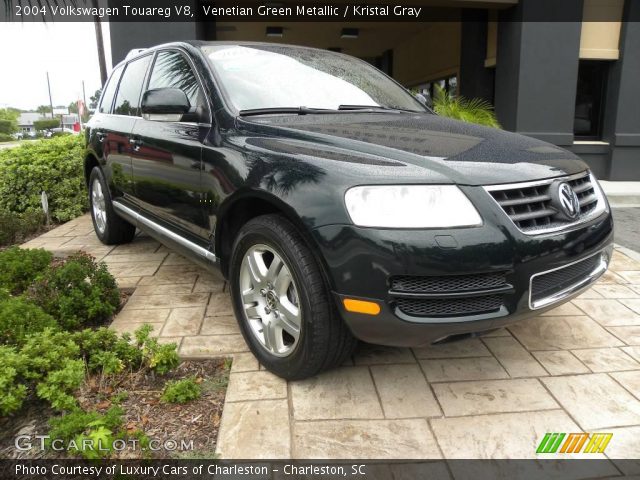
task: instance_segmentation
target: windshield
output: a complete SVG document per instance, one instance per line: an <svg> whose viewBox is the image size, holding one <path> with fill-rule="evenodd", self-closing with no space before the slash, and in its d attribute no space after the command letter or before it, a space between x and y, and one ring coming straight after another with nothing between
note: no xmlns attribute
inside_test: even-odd
<svg viewBox="0 0 640 480"><path fill-rule="evenodd" d="M354 58L332 52L299 47L287 47L276 45L217 45L201 47L212 66L228 98L237 110L291 107L302 107L337 110L341 106L381 107L423 112L427 110L405 90L369 64Z"/></svg>

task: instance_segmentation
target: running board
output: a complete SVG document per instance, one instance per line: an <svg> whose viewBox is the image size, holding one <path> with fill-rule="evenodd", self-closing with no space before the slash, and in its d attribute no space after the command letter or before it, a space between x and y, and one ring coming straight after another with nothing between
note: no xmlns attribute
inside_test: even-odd
<svg viewBox="0 0 640 480"><path fill-rule="evenodd" d="M156 233L158 236L163 237L177 244L208 261L208 262L217 263L217 258L215 254L191 241L181 236L161 225L153 221L147 217L115 200L112 203L115 209L125 218L137 226L142 225Z"/></svg>

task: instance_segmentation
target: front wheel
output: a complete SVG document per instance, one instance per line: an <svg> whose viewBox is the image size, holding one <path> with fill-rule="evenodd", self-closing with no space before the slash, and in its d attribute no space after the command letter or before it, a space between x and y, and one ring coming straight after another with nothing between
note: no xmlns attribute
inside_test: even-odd
<svg viewBox="0 0 640 480"><path fill-rule="evenodd" d="M98 167L94 167L90 174L89 183L89 195L93 224L96 235L102 243L109 245L126 243L131 242L135 234L135 226L115 214L107 183L102 172Z"/></svg>
<svg viewBox="0 0 640 480"><path fill-rule="evenodd" d="M234 243L230 265L230 284L234 310L244 337L253 353L267 369L288 380L307 378L329 368L342 364L355 348L356 341L337 314L328 289L316 260L297 230L288 220L278 215L265 215L251 220L242 227Z"/></svg>

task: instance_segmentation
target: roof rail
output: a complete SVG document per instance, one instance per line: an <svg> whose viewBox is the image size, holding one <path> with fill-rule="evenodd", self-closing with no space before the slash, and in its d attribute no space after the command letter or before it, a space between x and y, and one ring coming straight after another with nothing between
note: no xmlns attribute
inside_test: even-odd
<svg viewBox="0 0 640 480"><path fill-rule="evenodd" d="M135 48L137 49L133 49L128 52L125 58L125 60L127 60L132 57L146 50L146 48Z"/></svg>

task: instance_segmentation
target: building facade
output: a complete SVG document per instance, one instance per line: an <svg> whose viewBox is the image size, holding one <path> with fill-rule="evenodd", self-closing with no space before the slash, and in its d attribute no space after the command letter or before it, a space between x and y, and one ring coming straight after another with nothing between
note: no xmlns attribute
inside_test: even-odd
<svg viewBox="0 0 640 480"><path fill-rule="evenodd" d="M600 178L615 180L640 180L640 0L448 0L445 7L457 13L449 21L403 23L389 22L336 23L268 22L223 22L213 21L186 23L114 23L110 25L113 63L121 61L131 49L184 39L273 41L336 50L368 60L407 87L432 93L436 84L451 92L470 98L484 98L494 105L499 121L505 129L538 138L571 150L582 157ZM411 0L410 5L429 4L428 0ZM204 0L190 0L195 4Z"/></svg>

